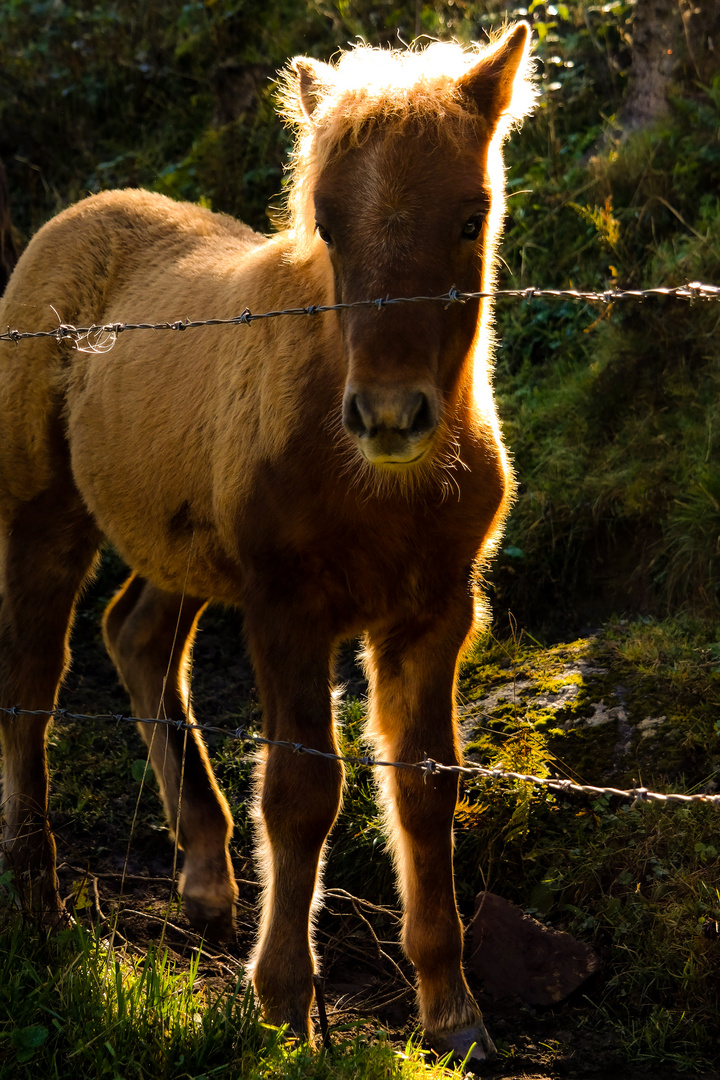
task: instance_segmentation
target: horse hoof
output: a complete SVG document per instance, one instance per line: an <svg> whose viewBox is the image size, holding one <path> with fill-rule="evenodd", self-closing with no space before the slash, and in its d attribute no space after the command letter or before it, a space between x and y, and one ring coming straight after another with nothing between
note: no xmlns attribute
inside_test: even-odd
<svg viewBox="0 0 720 1080"><path fill-rule="evenodd" d="M223 909L211 908L197 901L185 898L184 903L184 909L186 917L193 927L207 940L217 942L228 941L233 939L235 935L235 905Z"/></svg>
<svg viewBox="0 0 720 1080"><path fill-rule="evenodd" d="M269 1009L262 1007L262 1020L268 1027L282 1031L283 1040L292 1044L307 1044L311 1049L315 1050L320 1048L313 1023L309 1018L294 1011L288 1015L285 1010L275 1009Z"/></svg>
<svg viewBox="0 0 720 1080"><path fill-rule="evenodd" d="M451 1062L457 1064L462 1063L467 1070L474 1071L481 1064L495 1057L496 1049L482 1022L478 1021L474 1026L452 1032L441 1032L426 1036L434 1052L441 1056L451 1053Z"/></svg>
<svg viewBox="0 0 720 1080"><path fill-rule="evenodd" d="M35 922L50 932L55 932L72 928L77 924L73 916L66 908L55 890L47 894L35 895L30 889L26 893L18 892L11 883L10 886L0 885L0 904L9 909L14 909L21 915L23 919Z"/></svg>

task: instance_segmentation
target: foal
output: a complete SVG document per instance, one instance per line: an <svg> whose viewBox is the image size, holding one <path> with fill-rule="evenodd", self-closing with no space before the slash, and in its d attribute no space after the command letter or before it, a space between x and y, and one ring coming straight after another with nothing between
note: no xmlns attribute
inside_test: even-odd
<svg viewBox="0 0 720 1080"><path fill-rule="evenodd" d="M109 352L82 351L48 337L2 346L0 364L0 507L3 601L0 610L0 707L52 711L69 658L68 639L76 596L95 565L102 537L109 538L133 571L104 617L105 639L138 716L192 720L187 668L198 618L208 598L241 606L269 737L336 752L331 701L332 661L337 642L363 632L370 689L369 732L386 760L459 762L453 703L458 656L484 606L476 583L505 518L512 487L489 384L491 313L487 299L459 304L398 304L227 328L203 327L181 334L122 334ZM285 229L265 238L229 218L141 191L109 192L82 201L42 228L22 256L0 307L0 325L36 327L54 310L73 325L162 320L175 313L202 318L278 308L489 289L503 209L502 139L527 106L527 26L520 24L482 51L441 44L399 53L358 47L333 66L297 58L285 78L285 113L298 128ZM267 1019L308 1037L315 959L309 930L323 845L338 812L344 775L340 762L269 747L261 767L258 804L259 851L266 889L252 976ZM380 779L405 912L402 942L417 971L421 1019L435 1048L482 1058L493 1049L461 970L462 935L452 877L452 820L457 794L456 777L387 769ZM231 818L198 733L142 725L170 823L185 853L181 889L188 918L215 933L230 932L237 891L228 852ZM46 716L11 716L3 712L5 858L26 908L60 918L53 837L47 820Z"/></svg>

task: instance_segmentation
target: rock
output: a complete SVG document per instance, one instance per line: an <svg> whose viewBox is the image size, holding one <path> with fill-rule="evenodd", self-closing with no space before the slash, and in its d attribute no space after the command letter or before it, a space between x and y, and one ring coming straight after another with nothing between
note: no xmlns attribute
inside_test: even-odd
<svg viewBox="0 0 720 1080"><path fill-rule="evenodd" d="M546 1006L556 1004L575 990L599 968L600 960L591 947L573 938L570 934L549 928L527 915L518 907L492 893L480 892L476 899L476 910L472 928L472 953L469 966L484 980L486 989L497 997L516 995L529 1004Z"/></svg>

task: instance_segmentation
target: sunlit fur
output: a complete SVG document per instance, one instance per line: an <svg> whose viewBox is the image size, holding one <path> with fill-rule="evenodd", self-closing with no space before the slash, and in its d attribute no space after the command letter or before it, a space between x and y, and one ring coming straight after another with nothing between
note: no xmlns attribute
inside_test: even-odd
<svg viewBox="0 0 720 1080"><path fill-rule="evenodd" d="M485 613L481 577L501 530L515 489L491 392L491 304L396 305L185 331L120 333L109 352L82 351L43 337L0 348L0 706L52 710L69 660L69 633L78 592L94 571L103 538L109 539L133 571L103 617L104 638L137 715L191 721L190 656L197 623L209 598L241 607L268 739L304 744L332 756L337 750L331 690L337 642L363 634L370 686L369 729L382 756L393 761L460 761L453 706L458 658ZM285 79L285 109L298 128L286 229L265 238L229 217L143 191L105 192L69 208L42 228L23 253L0 304L0 325L32 330L61 321L78 325L213 318L375 296L475 291L490 284L504 206L500 143L527 105L528 28L519 25L482 50L435 44L424 50L386 51L357 47L331 66L297 57ZM344 770L337 760L267 747L257 774L258 867L266 888L252 975L267 1020L308 1037L316 960L312 940L324 845L340 808ZM398 770L383 776L386 813L405 913L403 943L417 970L420 1017L436 1049L483 1058L493 1049L462 973L462 933L452 879L452 823L458 780ZM229 852L232 819L197 730L141 725L169 821L185 854L180 889L189 920L216 937L231 934L236 888ZM65 917L57 891L55 843L47 819L46 717L0 718L4 757L4 855L25 908L56 922ZM328 217L327 239L315 230L315 211Z"/></svg>
<svg viewBox="0 0 720 1080"><path fill-rule="evenodd" d="M464 47L457 43L433 42L427 46L402 50L374 48L360 42L330 65L312 62L321 83L317 104L310 118L303 109L297 68L291 65L284 73L280 91L284 116L298 132L292 156L288 224L296 233L299 251L311 240L315 226L313 195L317 181L331 157L349 145L361 145L375 125L401 130L419 123L429 131L441 123L444 137L454 137L458 144L484 120L459 89L459 80L481 60L489 58L504 38L499 34L489 46ZM502 164L496 154L513 124L527 115L534 103L534 88L529 79L530 66L527 60L515 78L511 103L498 122L495 116L488 121L488 135L493 137L492 183L499 193L503 187ZM502 207L498 210L498 222L502 221Z"/></svg>

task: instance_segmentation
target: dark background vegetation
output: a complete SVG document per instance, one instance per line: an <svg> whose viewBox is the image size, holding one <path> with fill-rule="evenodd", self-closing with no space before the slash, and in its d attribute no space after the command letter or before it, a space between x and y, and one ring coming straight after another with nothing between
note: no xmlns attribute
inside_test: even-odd
<svg viewBox="0 0 720 1080"><path fill-rule="evenodd" d="M375 44L394 44L424 35L479 40L510 18L533 22L540 96L536 113L507 145L509 197L500 286L646 288L698 280L720 285L720 42L715 4L574 2L506 10L497 0L4 0L0 6L0 159L6 164L16 242L20 248L48 217L86 194L117 186L139 185L241 217L262 232L273 228L273 207L281 206L289 137L274 115L273 75L291 56L302 52L324 59L358 36ZM499 302L496 394L521 487L490 584L495 636L467 662L461 699L470 705L499 686L513 686L470 735L482 760L585 779L690 791L717 791L720 764L720 304L650 299L607 306L541 299ZM513 1021L494 1016L507 1066L523 1064L544 1054L559 1062L557 1076L590 1073L602 1044L627 1076L630 1064L678 1072L711 1069L718 1057L720 954L716 813L708 809L633 808L606 798L580 805L523 786L465 788L458 813L458 891L465 915L488 877L492 888L552 924L593 942L605 962L586 1001L576 1001L567 1016L538 1018L525 1009L518 1026L549 1033L523 1063ZM54 808L68 850L96 838L96 859L120 849L114 806L128 816L142 775L139 747L123 750L125 733L56 726ZM367 776L353 772L328 867L328 882L386 904L394 898L381 827ZM256 721L251 673L235 660L235 618L211 614L198 648L198 699L205 702L204 717L229 726ZM78 621L76 661L63 702L81 711L123 709L124 698L98 655L83 651L120 571L111 556ZM42 1004L11 1030L0 1019L0 1076L52 1073L37 1063L58 1041ZM250 766L231 742L213 747L219 775L237 807L236 866L246 878L250 829L243 802ZM17 971L21 953L28 982L6 991L7 1016L46 986L26 945L2 945L6 971ZM151 800L135 841L152 866L152 837L165 827ZM87 1075L128 1075L93 1036ZM362 749L361 703L342 707L347 749ZM203 1064L184 1074L164 1046L162 1065L137 1065L132 1075L202 1075ZM537 695L560 694L570 682L581 688L573 706L551 712ZM616 726L593 727L595 703L620 711ZM219 1042L237 1063L251 1050ZM647 739L641 725L652 718L658 737Z"/></svg>

